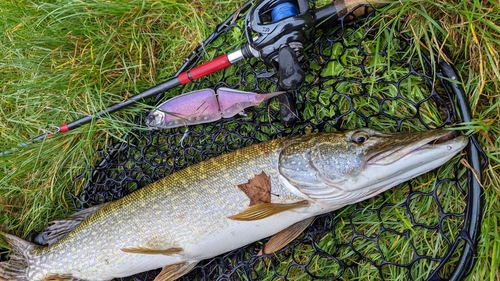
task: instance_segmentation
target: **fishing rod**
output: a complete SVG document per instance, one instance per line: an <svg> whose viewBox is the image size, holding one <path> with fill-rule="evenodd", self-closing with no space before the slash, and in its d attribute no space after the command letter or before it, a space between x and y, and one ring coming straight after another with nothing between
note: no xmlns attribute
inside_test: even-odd
<svg viewBox="0 0 500 281"><path fill-rule="evenodd" d="M242 48L220 56L207 62L179 74L169 80L137 94L122 102L110 106L96 113L88 115L69 123L64 123L51 132L47 132L33 138L28 141L17 146L26 146L36 141L41 140L59 133L64 133L89 123L93 120L127 107L135 103L168 91L178 86L187 84L195 80L228 67L242 60L252 58L258 58L266 64L274 67L278 75L278 87L282 90L295 90L304 80L305 74L299 63L299 56L303 43L308 41L309 37L316 28L325 28L334 26L345 16L352 11L350 18L342 20L351 20L364 15L372 9L355 9L363 5L380 6L386 4L387 0L366 1L362 0L339 0L320 8L311 11L308 0L259 0L252 7L252 1L247 2L222 24L228 25L230 19L235 18L242 12L250 8L245 21L245 30L247 42ZM293 106L289 100L283 100L284 108L289 108ZM3 151L0 156L11 152Z"/></svg>

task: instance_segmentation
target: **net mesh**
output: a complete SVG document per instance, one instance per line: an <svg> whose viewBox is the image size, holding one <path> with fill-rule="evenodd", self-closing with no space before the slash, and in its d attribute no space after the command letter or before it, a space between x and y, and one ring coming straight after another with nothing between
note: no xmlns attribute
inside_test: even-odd
<svg viewBox="0 0 500 281"><path fill-rule="evenodd" d="M411 46L416 43L401 32L397 22L390 27L374 23L377 16L373 11L366 18L348 23L341 20L338 27L316 33L313 40L305 45L302 63L307 75L305 84L292 93L297 105L298 121L290 128L280 123L279 104L275 99L257 107L245 109L244 114L202 125L162 130L144 130L144 115L136 117L137 128L123 138L95 152L102 161L92 167L74 181L86 181L83 193L73 196L78 209L120 198L175 171L197 162L255 143L290 135L364 127L390 131L411 131L437 128L463 121L468 109L459 105L465 101L452 77L445 75L443 67L430 57L413 52ZM369 200L317 217L302 235L283 249L272 255L257 255L266 239L200 263L181 280L346 280L363 277L372 280L439 280L459 278L470 271L474 254L474 240L478 233L477 222L479 198L475 179L459 160L466 160L474 166L476 154L469 154L440 168L403 184ZM237 64L186 86L173 89L156 100L163 100L194 89L227 87L263 93L276 91L277 80L273 70L255 58ZM183 67L189 67L200 61L206 61L240 47L233 38L241 38L247 3L242 10L220 25L204 45L196 50ZM153 280L159 270L132 276L121 280Z"/></svg>

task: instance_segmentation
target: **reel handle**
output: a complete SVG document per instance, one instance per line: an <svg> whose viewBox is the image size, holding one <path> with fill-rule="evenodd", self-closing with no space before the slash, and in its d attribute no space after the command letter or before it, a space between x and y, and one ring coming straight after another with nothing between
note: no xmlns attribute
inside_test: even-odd
<svg viewBox="0 0 500 281"><path fill-rule="evenodd" d="M286 45L279 49L277 60L278 66L277 68L278 72L278 84L280 89L288 91L289 90L296 90L305 79L305 73L299 64L299 60L295 51L290 47L290 46Z"/></svg>

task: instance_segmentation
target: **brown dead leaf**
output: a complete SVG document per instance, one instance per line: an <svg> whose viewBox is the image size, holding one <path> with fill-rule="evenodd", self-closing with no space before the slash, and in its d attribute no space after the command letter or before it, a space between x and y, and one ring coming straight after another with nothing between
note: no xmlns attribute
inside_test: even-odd
<svg viewBox="0 0 500 281"><path fill-rule="evenodd" d="M271 184L269 176L263 172L260 173L253 178L248 181L248 183L238 185L239 188L249 197L250 201L249 207L261 203L271 203Z"/></svg>

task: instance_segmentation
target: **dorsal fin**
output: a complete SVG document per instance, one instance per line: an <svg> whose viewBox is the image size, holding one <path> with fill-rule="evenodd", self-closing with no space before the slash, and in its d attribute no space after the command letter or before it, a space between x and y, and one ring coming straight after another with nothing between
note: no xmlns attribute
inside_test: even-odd
<svg viewBox="0 0 500 281"><path fill-rule="evenodd" d="M41 245L48 246L53 244L63 238L84 220L92 214L101 208L104 204L93 206L78 212L64 219L55 220L51 222L38 234L34 236L31 240L36 243Z"/></svg>

